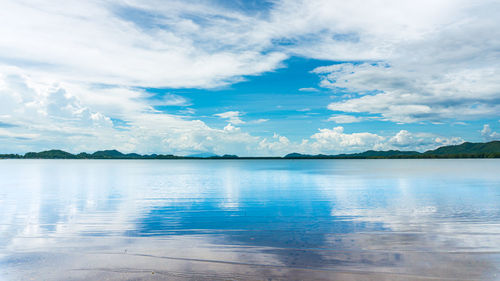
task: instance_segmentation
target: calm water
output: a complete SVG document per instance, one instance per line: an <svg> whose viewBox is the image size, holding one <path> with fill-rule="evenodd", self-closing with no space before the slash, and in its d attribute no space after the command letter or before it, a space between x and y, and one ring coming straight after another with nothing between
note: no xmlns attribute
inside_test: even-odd
<svg viewBox="0 0 500 281"><path fill-rule="evenodd" d="M211 160L136 161L101 160L0 160L0 280L127 280L148 279L245 280L304 280L500 280L500 160L479 160Z"/></svg>

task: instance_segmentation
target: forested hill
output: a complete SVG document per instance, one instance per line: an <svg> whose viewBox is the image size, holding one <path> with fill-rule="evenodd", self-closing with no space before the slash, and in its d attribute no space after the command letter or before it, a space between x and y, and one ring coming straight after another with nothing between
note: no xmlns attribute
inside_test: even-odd
<svg viewBox="0 0 500 281"><path fill-rule="evenodd" d="M220 156L211 154L209 157L189 156L178 156L170 154L166 155L160 154L141 155L136 153L125 154L115 150L108 150L98 151L91 154L83 152L78 154L72 154L58 149L39 152L29 152L24 155L14 154L0 154L0 159L387 159L410 158L500 158L500 141L493 141L485 143L474 143L466 142L459 145L445 146L432 150L421 153L416 151L401 151L397 150L379 151L370 150L361 153L330 155L312 155L295 153L291 153L283 157L239 157L235 155L226 155Z"/></svg>
<svg viewBox="0 0 500 281"><path fill-rule="evenodd" d="M235 155L225 155L221 156L215 155L211 155L206 157L196 156L177 156L169 154L167 155L157 154L143 155L135 153L124 154L116 150L108 150L98 151L91 154L84 152L77 154L72 154L62 150L55 149L41 152L29 152L24 155L12 154L0 154L0 159L228 159L239 158Z"/></svg>
<svg viewBox="0 0 500 281"><path fill-rule="evenodd" d="M500 141L493 141L485 143L474 143L466 142L459 145L444 146L439 148L422 153L415 151L401 151L397 150L381 151L375 151L371 150L361 153L330 155L311 155L295 153L288 154L283 158L292 159L358 159L385 158L389 159L400 158L500 158Z"/></svg>
<svg viewBox="0 0 500 281"><path fill-rule="evenodd" d="M496 154L500 153L500 141L491 141L493 142L481 143L474 143L466 142L459 145L449 146L445 146L438 148L434 150L430 150L424 153L430 155L441 155L466 154L464 155L471 154L484 154L488 155L497 153Z"/></svg>

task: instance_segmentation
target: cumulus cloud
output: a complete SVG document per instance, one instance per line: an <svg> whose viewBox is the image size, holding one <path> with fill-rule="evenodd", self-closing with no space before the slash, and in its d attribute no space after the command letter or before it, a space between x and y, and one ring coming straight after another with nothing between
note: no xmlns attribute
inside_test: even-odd
<svg viewBox="0 0 500 281"><path fill-rule="evenodd" d="M0 91L0 122L10 125L1 127L0 136L4 138L0 147L2 151L15 152L59 148L75 152L114 148L127 152L152 153L173 153L182 154L193 151L212 151L224 154L226 149L233 152L250 153L245 147L252 143L258 143L258 139L229 124L224 129L213 129L200 120L186 120L178 116L159 113L148 104L147 100L141 99L143 92L130 89L101 89L99 98L87 99L92 94L91 90L68 84L41 83L24 76L12 74L0 77L3 87ZM115 102L109 103L108 98ZM243 148L236 152L236 148ZM120 121L118 126L115 120Z"/></svg>
<svg viewBox="0 0 500 281"><path fill-rule="evenodd" d="M326 153L333 154L338 153L359 152L367 150L412 150L423 151L431 149L444 145L458 144L463 142L462 138L451 137L453 138L440 137L433 134L423 133L414 133L404 130L399 131L394 135L384 136L367 132L357 133L345 133L344 127L339 126L332 129L319 129L319 132L312 135L309 140L304 140L300 146L301 151L307 152Z"/></svg>
<svg viewBox="0 0 500 281"><path fill-rule="evenodd" d="M219 154L237 154L242 156L259 155L283 155L291 152L331 154L349 152L358 152L370 149L411 149L424 150L459 142L462 139L441 137L428 134L414 134L403 130L392 136L384 136L367 132L346 133L343 127L339 126L332 129L324 128L310 136L294 142L285 136L277 134L270 138L254 136L235 126L242 123L240 111L229 111L215 115L230 121L225 127L220 129L210 127L201 120L186 120L179 116L157 112L143 99L137 98L145 93L127 88L102 90L102 99L87 99L93 91L70 84L40 83L27 76L14 74L0 77L3 86L0 90L0 123L9 125L0 127L1 151L21 152L54 148L59 148L75 152L114 148L127 152L152 153L171 153L183 155L198 151L209 151ZM487 125L483 131L487 135L491 137L496 135ZM106 103L110 95L115 103ZM260 123L267 120L259 119L254 121Z"/></svg>
<svg viewBox="0 0 500 281"><path fill-rule="evenodd" d="M0 90L0 111L3 113L1 117L4 121L16 124L29 124L30 127L35 127L43 123L56 127L61 124L72 124L76 126L88 126L109 127L112 123L109 117L105 116L99 112L92 111L89 107L85 106L76 96L70 94L61 86L57 84L38 83L26 77L20 75L13 74L1 77L3 82L4 88Z"/></svg>
<svg viewBox="0 0 500 281"><path fill-rule="evenodd" d="M356 133L348 134L344 133L344 129L341 125L332 129L320 129L318 133L313 134L311 138L313 142L309 143L314 151L332 151L332 152L344 150L352 151L361 150L368 148L381 148L380 144L385 140L385 138L376 134L368 133Z"/></svg>
<svg viewBox="0 0 500 281"><path fill-rule="evenodd" d="M406 130L401 130L387 141L389 145L395 148L402 149L413 148L411 149L422 150L431 149L437 146L450 145L461 144L464 140L458 137L447 138L443 138L437 137L431 134L425 133L419 133L415 134L410 132Z"/></svg>
<svg viewBox="0 0 500 281"><path fill-rule="evenodd" d="M149 87L182 88L212 88L221 87L282 67L284 60L292 56L347 62L318 68L312 71L321 77L321 87L332 89L336 95L328 106L331 110L350 113L365 112L396 122L442 121L448 119L468 119L497 116L500 111L500 71L498 15L499 6L496 1L449 0L439 1L384 1L383 5L374 1L274 1L267 10L256 13L226 7L211 1L188 3L184 1L57 1L4 1L0 10L0 118L2 133L1 149L22 151L57 147L72 151L117 148L125 151L182 153L192 151L208 151L246 155L265 153L273 154L292 151L339 152L391 147L423 148L458 141L438 136L398 135L380 135L367 132L345 133L342 128L320 129L317 133L298 141L278 137L268 138L249 135L236 126L244 123L238 110L217 114L231 123L224 128L212 128L203 122L157 111L154 106L187 106L191 103L181 96L167 95L162 99L153 99L145 89ZM338 114L331 120L340 123L353 119L346 114ZM194 110L186 109L183 114L193 114ZM36 135L37 141L29 142Z"/></svg>
<svg viewBox="0 0 500 281"><path fill-rule="evenodd" d="M413 135L409 132L405 130L402 130L399 132L393 137L389 140L390 143L396 146L401 147L406 147L414 143L415 141L415 139Z"/></svg>
<svg viewBox="0 0 500 281"><path fill-rule="evenodd" d="M422 151L426 150L433 149L439 146L454 145L460 144L464 142L463 138L458 137L454 137L448 138L438 137L432 134L426 133L412 133L406 130L401 130L392 137L388 139L386 146L397 149L409 149Z"/></svg>
<svg viewBox="0 0 500 281"><path fill-rule="evenodd" d="M481 134L483 138L487 141L496 140L500 139L500 133L496 132L492 130L489 124L485 124L484 126L483 124L483 129L481 130Z"/></svg>
<svg viewBox="0 0 500 281"><path fill-rule="evenodd" d="M262 153L268 154L272 155L278 153L278 155L282 155L288 153L292 147L297 150L297 145L292 145L290 141L287 137L274 133L273 137L269 141L266 137L260 141L258 145L258 150Z"/></svg>
<svg viewBox="0 0 500 281"><path fill-rule="evenodd" d="M459 137L454 137L446 138L436 137L435 140L437 146L443 146L454 145L458 145L464 143L465 141L463 138Z"/></svg>

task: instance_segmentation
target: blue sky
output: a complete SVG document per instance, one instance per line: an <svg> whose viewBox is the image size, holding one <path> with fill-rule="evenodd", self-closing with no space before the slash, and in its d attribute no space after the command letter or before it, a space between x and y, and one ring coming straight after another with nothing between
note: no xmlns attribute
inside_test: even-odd
<svg viewBox="0 0 500 281"><path fill-rule="evenodd" d="M425 150L466 141L488 141L500 138L500 35L498 30L500 5L497 1L369 1L203 1L148 1L99 1L88 3L65 1L48 3L7 1L0 14L0 153L23 152L59 148L72 152L118 149L125 152L187 154L205 152L251 156L283 155L291 152L314 153L333 153L356 152L373 149Z"/></svg>

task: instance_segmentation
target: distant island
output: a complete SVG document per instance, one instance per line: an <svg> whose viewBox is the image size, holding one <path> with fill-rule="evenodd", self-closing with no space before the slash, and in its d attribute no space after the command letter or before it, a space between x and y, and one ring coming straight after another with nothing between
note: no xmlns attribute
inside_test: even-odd
<svg viewBox="0 0 500 281"><path fill-rule="evenodd" d="M208 153L197 154L189 156L178 156L170 154L165 155L161 154L157 154L143 155L135 153L124 154L116 150L108 150L98 151L91 154L83 152L78 154L72 154L68 152L57 149L39 152L29 152L23 155L15 154L0 154L0 159L406 159L429 158L500 158L500 141L493 141L485 143L475 143L465 142L459 145L453 145L440 147L434 150L430 150L425 152L392 150L384 151L377 151L371 150L360 153L331 155L322 155L324 154L313 155L294 153L287 154L283 157L240 157L236 155L230 155L226 154L221 156Z"/></svg>

